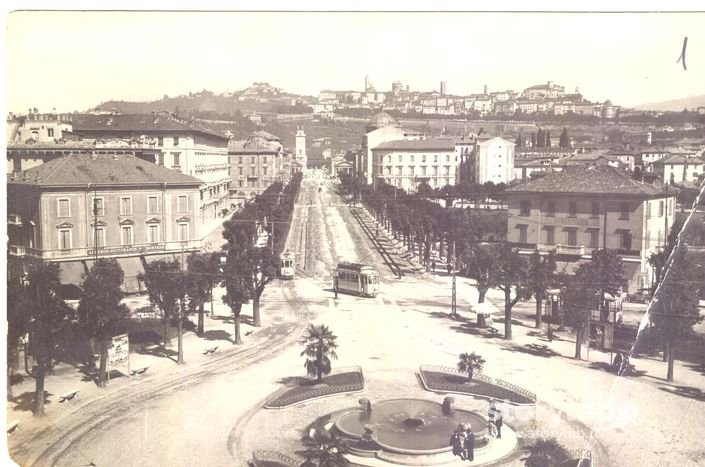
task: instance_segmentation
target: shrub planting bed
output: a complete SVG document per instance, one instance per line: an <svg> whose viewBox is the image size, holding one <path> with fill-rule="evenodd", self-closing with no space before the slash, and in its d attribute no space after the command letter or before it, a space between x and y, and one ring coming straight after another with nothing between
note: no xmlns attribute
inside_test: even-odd
<svg viewBox="0 0 705 467"><path fill-rule="evenodd" d="M293 386L279 393L266 403L265 408L281 408L290 406L307 400L335 394L361 391L364 387L364 379L360 368L357 368L326 376L322 380L322 382L317 384L315 380L303 379Z"/></svg>

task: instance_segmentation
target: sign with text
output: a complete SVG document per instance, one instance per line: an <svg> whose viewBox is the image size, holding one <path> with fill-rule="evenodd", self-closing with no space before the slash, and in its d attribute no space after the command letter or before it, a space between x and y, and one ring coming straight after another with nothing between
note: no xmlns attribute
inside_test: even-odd
<svg viewBox="0 0 705 467"><path fill-rule="evenodd" d="M131 246L109 247L99 247L97 250L97 254L95 249L87 249L87 256L99 255L98 256L122 254L137 253L142 253L150 251L162 251L166 249L165 244L155 244L153 245Z"/></svg>
<svg viewBox="0 0 705 467"><path fill-rule="evenodd" d="M122 364L127 363L129 358L129 341L128 334L122 334L124 335L114 336L111 341L108 349L109 363L111 367Z"/></svg>

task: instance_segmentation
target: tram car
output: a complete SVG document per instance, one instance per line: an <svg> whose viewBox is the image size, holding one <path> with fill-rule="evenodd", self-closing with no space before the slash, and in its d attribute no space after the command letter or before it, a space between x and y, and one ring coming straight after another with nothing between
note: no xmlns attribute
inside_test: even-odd
<svg viewBox="0 0 705 467"><path fill-rule="evenodd" d="M280 254L280 277L283 279L294 279L295 263L295 257L294 253L287 251Z"/></svg>
<svg viewBox="0 0 705 467"><path fill-rule="evenodd" d="M356 263L342 262L338 264L335 274L335 282L334 286L340 292L355 294L370 297L375 297L379 289L379 274L372 266Z"/></svg>

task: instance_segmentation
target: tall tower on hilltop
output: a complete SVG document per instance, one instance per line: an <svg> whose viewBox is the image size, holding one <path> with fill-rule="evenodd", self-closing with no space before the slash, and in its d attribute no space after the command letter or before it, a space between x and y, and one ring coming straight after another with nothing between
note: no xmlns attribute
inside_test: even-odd
<svg viewBox="0 0 705 467"><path fill-rule="evenodd" d="M447 84L446 81L441 81L440 84L440 94L441 96L445 96L446 94L446 88Z"/></svg>
<svg viewBox="0 0 705 467"><path fill-rule="evenodd" d="M303 127L297 127L296 138L295 143L296 149L295 157L297 162L302 165L302 170L306 170L307 166L306 141L306 136Z"/></svg>
<svg viewBox="0 0 705 467"><path fill-rule="evenodd" d="M365 76L364 90L366 93L369 89L369 79L368 75Z"/></svg>

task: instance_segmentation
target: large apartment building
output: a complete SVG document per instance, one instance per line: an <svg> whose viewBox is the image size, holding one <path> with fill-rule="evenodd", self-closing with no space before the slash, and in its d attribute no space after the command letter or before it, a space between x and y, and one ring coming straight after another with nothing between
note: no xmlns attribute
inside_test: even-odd
<svg viewBox="0 0 705 467"><path fill-rule="evenodd" d="M375 186L380 180L411 192L416 190L421 183L426 182L433 188L440 188L446 185L455 185L457 181L457 172L459 164L459 158L453 140L447 139L435 139L433 140L400 140L381 143L372 150L373 169Z"/></svg>
<svg viewBox="0 0 705 467"><path fill-rule="evenodd" d="M136 278L146 262L200 249L201 243L198 234L201 181L194 177L176 172L129 155L89 154L74 154L54 159L25 171L8 175L7 185L8 203L8 271L10 276L18 277L24 272L28 261L41 260L60 263L62 283L78 284L96 257L116 257L125 272L125 290L133 292L140 288Z"/></svg>
<svg viewBox="0 0 705 467"><path fill-rule="evenodd" d="M229 193L231 182L228 166L228 137L214 131L198 123L176 118L166 112L151 114L95 114L73 115L73 132L83 137L99 140L122 139L149 140L161 151L157 164L178 172L195 177L203 182L198 201L199 208L197 217L201 225L207 226L220 217L230 208Z"/></svg>
<svg viewBox="0 0 705 467"><path fill-rule="evenodd" d="M508 241L528 253L537 249L542 252L555 251L561 262L559 269L572 270L580 261L590 259L592 250L605 248L619 252L623 259L626 285L632 291L640 287L650 287L654 274L648 263L649 256L664 246L675 217L676 191L637 182L618 169L606 165L567 167L560 172L553 172L535 180L508 189L504 192L508 203Z"/></svg>

